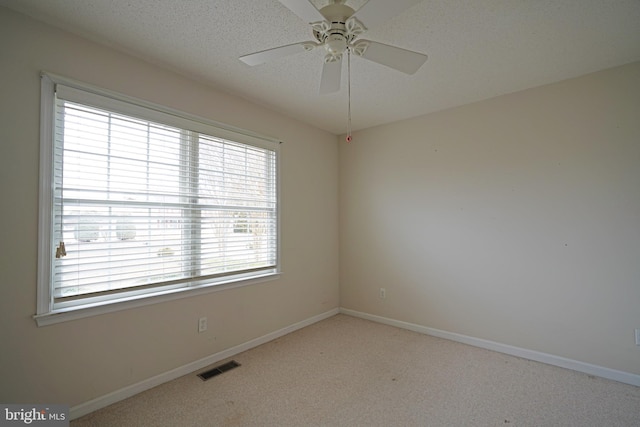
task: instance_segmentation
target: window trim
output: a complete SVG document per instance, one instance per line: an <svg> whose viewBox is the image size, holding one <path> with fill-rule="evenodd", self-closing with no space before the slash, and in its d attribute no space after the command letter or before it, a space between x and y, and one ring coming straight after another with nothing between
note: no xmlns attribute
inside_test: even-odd
<svg viewBox="0 0 640 427"><path fill-rule="evenodd" d="M37 312L33 317L39 327L61 322L154 304L162 302L276 280L281 274L281 243L280 160L279 149L280 141L244 130L225 125L197 116L100 88L50 73L41 72L40 137L40 166L39 195L37 289ZM210 283L200 283L195 286L183 287L175 289L160 289L140 295L135 295L135 290L121 297L107 301L89 302L85 304L67 308L53 308L53 297L51 285L52 249L54 245L50 238L52 230L53 198L53 139L55 123L55 89L58 84L66 86L65 90L78 91L90 98L96 95L116 105L127 105L127 110L123 113L135 113L136 108L144 110L143 117L157 120L157 116L170 121L170 125L182 126L188 122L191 127L195 126L205 133L211 133L212 129L218 137L269 149L276 151L276 191L277 245L276 250L277 264L273 272L267 272L247 278L235 277ZM153 117L148 116L149 111Z"/></svg>

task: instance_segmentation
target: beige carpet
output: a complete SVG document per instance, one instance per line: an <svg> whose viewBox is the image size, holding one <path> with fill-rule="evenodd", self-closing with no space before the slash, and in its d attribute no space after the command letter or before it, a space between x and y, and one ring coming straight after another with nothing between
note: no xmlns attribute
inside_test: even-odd
<svg viewBox="0 0 640 427"><path fill-rule="evenodd" d="M343 315L338 315L233 357L241 366L205 381L192 374L162 385L71 422L72 426L379 426L640 426L640 388L563 369Z"/></svg>

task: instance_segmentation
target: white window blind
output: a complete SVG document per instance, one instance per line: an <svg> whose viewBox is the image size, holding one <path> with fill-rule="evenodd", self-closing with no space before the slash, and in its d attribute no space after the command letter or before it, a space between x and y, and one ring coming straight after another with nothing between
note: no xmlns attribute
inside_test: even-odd
<svg viewBox="0 0 640 427"><path fill-rule="evenodd" d="M164 291L186 289L277 273L278 265L277 144L259 138L209 126L205 123L72 87L55 84L51 180L50 275L50 310L119 300Z"/></svg>

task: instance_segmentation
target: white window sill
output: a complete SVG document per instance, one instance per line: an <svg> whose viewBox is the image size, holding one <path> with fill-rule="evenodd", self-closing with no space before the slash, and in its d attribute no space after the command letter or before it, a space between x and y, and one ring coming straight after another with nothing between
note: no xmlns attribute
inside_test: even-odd
<svg viewBox="0 0 640 427"><path fill-rule="evenodd" d="M90 304L57 310L32 316L36 322L38 327L46 326L63 322L110 313L189 297L246 286L274 280L278 278L282 272L271 273L258 277L230 282L214 284L209 286L201 286L193 288L183 288L157 292L152 294L146 294L135 297L124 298L120 300L115 300L99 303Z"/></svg>

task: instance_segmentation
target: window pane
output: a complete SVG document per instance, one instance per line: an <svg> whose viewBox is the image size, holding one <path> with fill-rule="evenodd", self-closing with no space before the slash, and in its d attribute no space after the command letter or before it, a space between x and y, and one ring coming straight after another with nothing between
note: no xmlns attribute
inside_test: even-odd
<svg viewBox="0 0 640 427"><path fill-rule="evenodd" d="M275 267L277 263L277 228L275 152L123 115L67 101L59 101L56 134L54 220L53 228L54 240L64 241L67 255L53 261L53 294L57 301L126 289L136 289L151 286L190 286L191 280Z"/></svg>
<svg viewBox="0 0 640 427"><path fill-rule="evenodd" d="M202 207L202 268L205 275L237 270L258 268L275 265L276 260L275 239L275 221L276 217L275 204L276 197L275 180L270 178L269 174L274 168L272 152L205 136L201 136L199 141L201 166L199 178L199 202Z"/></svg>

